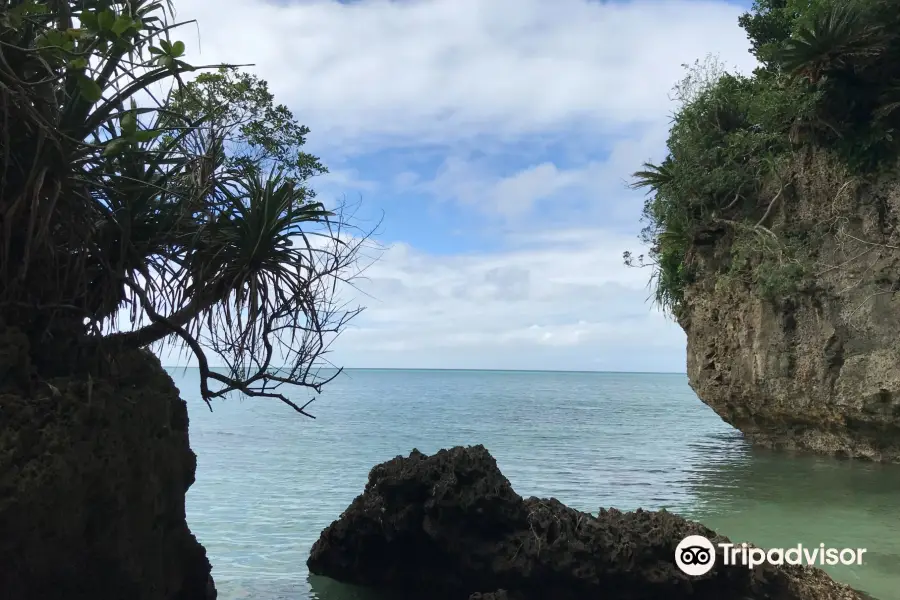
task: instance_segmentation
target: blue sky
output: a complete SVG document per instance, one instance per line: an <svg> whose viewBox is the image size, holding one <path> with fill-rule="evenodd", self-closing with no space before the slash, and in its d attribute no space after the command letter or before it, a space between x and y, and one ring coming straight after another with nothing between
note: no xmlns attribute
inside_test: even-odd
<svg viewBox="0 0 900 600"><path fill-rule="evenodd" d="M383 218L377 239L384 249L350 296L368 307L333 346L332 361L348 367L568 369L638 371L684 371L684 333L647 302L646 271L622 266L622 251L641 251L637 238L643 195L625 187L630 174L645 161L662 159L672 103L668 93L685 72L681 66L712 53L736 70L749 71L753 65L745 35L736 20L749 4L694 0L600 2L581 0L387 0L264 2L257 0L177 0L178 19L198 19L198 28L185 27L183 36L196 62L246 62L311 131L307 149L321 156L331 173L312 182L322 200L358 202L362 227Z"/></svg>

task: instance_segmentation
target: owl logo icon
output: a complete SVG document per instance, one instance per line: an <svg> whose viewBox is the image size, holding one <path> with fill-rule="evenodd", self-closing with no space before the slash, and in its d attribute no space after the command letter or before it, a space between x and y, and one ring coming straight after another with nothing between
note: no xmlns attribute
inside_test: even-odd
<svg viewBox="0 0 900 600"><path fill-rule="evenodd" d="M707 538L702 536L692 535L685 538L677 545L675 552L675 562L679 569L686 574L692 576L699 576L708 573L713 567L715 563L715 547Z"/></svg>

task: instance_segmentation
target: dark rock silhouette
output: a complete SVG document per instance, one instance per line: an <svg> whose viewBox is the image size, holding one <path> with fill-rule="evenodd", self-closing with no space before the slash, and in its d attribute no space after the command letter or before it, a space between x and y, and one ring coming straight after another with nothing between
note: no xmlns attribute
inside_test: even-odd
<svg viewBox="0 0 900 600"><path fill-rule="evenodd" d="M703 535L715 542L727 540L708 528L667 512L601 510L597 517L569 508L554 499L520 498L484 446L452 448L427 456L415 450L407 457L398 457L372 468L364 491L335 522L325 529L313 547L307 563L311 572L343 581L426 598L515 600L611 598L634 599L668 598L808 600L861 599L852 589L834 582L823 571L792 566L748 568L723 566L720 555L713 570L701 577L688 577L677 568L673 558L678 541L689 535Z"/></svg>
<svg viewBox="0 0 900 600"><path fill-rule="evenodd" d="M31 362L27 338L14 329L0 327L0 597L6 600L213 600L215 592L205 551L190 532L185 519L185 493L194 480L196 461L188 441L188 414L173 382L153 355L143 350L103 358L101 369L72 371L70 375L47 376ZM57 365L65 364L65 356L60 356Z"/></svg>

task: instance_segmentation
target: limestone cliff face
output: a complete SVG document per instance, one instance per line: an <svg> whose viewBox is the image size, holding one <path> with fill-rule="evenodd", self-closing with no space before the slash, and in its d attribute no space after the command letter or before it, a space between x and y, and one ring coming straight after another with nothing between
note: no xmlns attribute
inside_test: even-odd
<svg viewBox="0 0 900 600"><path fill-rule="evenodd" d="M143 351L103 358L104 368L45 378L30 364L27 339L13 328L0 328L0 591L0 596L13 600L39 599L146 600L208 600L215 597L205 550L192 535L185 521L185 493L194 480L196 459L188 444L188 414L175 386L155 357Z"/></svg>
<svg viewBox="0 0 900 600"><path fill-rule="evenodd" d="M684 311L677 318L688 336L687 367L691 386L706 404L758 445L889 461L900 461L900 293L900 182L888 180L858 181L817 155L799 159L793 183L786 191L775 219L767 229L804 247L806 271L796 292L765 300L754 282L727 276L734 254L734 234L727 226L697 239L687 257L697 276L685 293Z"/></svg>

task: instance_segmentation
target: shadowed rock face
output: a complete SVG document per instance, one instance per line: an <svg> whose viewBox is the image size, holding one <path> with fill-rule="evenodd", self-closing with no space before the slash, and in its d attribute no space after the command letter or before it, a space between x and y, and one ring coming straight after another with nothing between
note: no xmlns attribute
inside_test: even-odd
<svg viewBox="0 0 900 600"><path fill-rule="evenodd" d="M185 493L194 480L195 456L189 447L187 410L174 385L155 357L145 352L124 353L109 360L104 371L88 375L88 371L44 379L30 364L26 339L14 329L0 329L0 597L12 600L209 600L216 598L205 550L192 535L185 521Z"/></svg>
<svg viewBox="0 0 900 600"><path fill-rule="evenodd" d="M666 512L601 510L597 517L567 507L554 499L521 498L498 469L494 459L483 446L453 448L428 456L414 450L408 457L399 457L372 468L365 490L335 522L324 530L312 549L307 565L311 572L346 582L405 593L410 597L456 599L533 600L551 598L558 600L613 597L622 599L699 598L713 600L740 598L791 600L832 600L861 598L854 591L836 583L821 571L796 567L748 569L722 566L721 556L710 573L696 579L683 574L674 563L675 547L686 535L703 535L715 541L726 541L707 528Z"/></svg>
<svg viewBox="0 0 900 600"><path fill-rule="evenodd" d="M727 277L732 258L733 238L723 230L696 239L686 261L697 275L685 291L684 309L678 320L687 335L687 370L690 382L700 399L759 446L900 463L900 258L900 185L895 181L876 181L863 186L820 156L809 155L797 167L796 183L780 206L770 230L804 248L806 274L795 282L799 291L781 298L763 299L754 283Z"/></svg>

